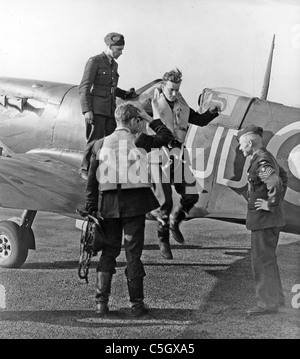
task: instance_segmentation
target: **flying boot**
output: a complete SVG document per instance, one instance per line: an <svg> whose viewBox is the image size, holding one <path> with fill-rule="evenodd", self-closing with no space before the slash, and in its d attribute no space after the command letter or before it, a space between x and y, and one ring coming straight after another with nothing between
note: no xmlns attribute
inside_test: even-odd
<svg viewBox="0 0 300 359"><path fill-rule="evenodd" d="M143 277L135 277L137 278L129 279L127 277L127 283L129 295L130 302L131 304L131 312L133 317L139 317L144 315L148 313L149 311L146 307L144 303Z"/></svg>
<svg viewBox="0 0 300 359"><path fill-rule="evenodd" d="M186 218L186 213L183 209L181 205L177 206L173 214L174 215L170 215L170 230L172 234L175 241L181 244L183 244L185 240L179 228L180 223Z"/></svg>
<svg viewBox="0 0 300 359"><path fill-rule="evenodd" d="M169 228L170 230L169 222L168 218L163 220L158 218L158 243L161 255L166 259L171 260L173 259L173 257L170 245L169 238Z"/></svg>
<svg viewBox="0 0 300 359"><path fill-rule="evenodd" d="M108 272L97 272L97 276L96 295L96 313L101 314L107 314L109 311L108 303L111 290L112 273Z"/></svg>

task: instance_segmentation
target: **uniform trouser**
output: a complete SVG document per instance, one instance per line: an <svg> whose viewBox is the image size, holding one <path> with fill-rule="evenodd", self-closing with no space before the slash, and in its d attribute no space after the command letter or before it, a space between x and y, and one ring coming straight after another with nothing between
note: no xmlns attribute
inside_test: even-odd
<svg viewBox="0 0 300 359"><path fill-rule="evenodd" d="M103 248L97 267L97 272L108 272L114 275L116 264L116 259L119 255L121 251L122 240L124 235L124 246L127 264L125 271L127 278L131 280L145 276L144 266L141 260L141 257L144 244L145 230L145 215L140 215L140 216L121 218L106 218L103 222L103 228L108 244Z"/></svg>
<svg viewBox="0 0 300 359"><path fill-rule="evenodd" d="M95 141L105 136L107 136L113 133L116 127L116 122L114 118L104 116L100 115L94 115L94 121L93 125L86 123L86 135L87 141L86 146L83 153L83 157L81 165L80 170L88 171L90 162L90 158L92 153L92 148Z"/></svg>
<svg viewBox="0 0 300 359"><path fill-rule="evenodd" d="M266 229L254 231L251 232L251 254L252 266L257 303L258 306L267 309L277 309L280 303L284 303L284 298L278 265L277 262L276 250L279 238L281 228L266 228Z"/></svg>
<svg viewBox="0 0 300 359"><path fill-rule="evenodd" d="M170 171L170 175L166 176L163 175L161 167L159 168L161 181L154 184L154 192L160 203L160 213L163 218L169 218L171 212L173 207L172 188L172 183L176 191L180 196L180 206L184 212L188 213L190 210L198 200L199 196L197 192L196 183L195 179L192 174L189 168L183 170L183 165L181 169L182 176L177 177L174 174L174 169L172 166ZM188 183L186 180L186 176L183 174L188 171L190 172L188 176L190 180Z"/></svg>
<svg viewBox="0 0 300 359"><path fill-rule="evenodd" d="M167 176L164 175L161 166L159 168L159 175L160 181L154 184L154 192L160 204L160 207L157 216L159 217L158 224L158 238L163 242L169 243L169 229L170 223L169 218L173 208L172 187L172 183L174 186L176 191L180 196L180 203L174 214L174 220L179 222L183 220L188 212L192 208L199 198L196 187L196 182L191 172L189 174L189 178L193 180L188 183L185 178L183 166L180 167L181 175L178 180L176 180L178 176L174 175L174 166L171 166L170 171ZM157 213L155 209L154 213Z"/></svg>

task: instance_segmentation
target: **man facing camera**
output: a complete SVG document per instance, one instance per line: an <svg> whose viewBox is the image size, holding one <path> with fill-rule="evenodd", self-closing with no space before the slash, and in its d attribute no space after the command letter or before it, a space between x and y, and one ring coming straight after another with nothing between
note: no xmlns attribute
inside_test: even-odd
<svg viewBox="0 0 300 359"><path fill-rule="evenodd" d="M192 124L200 127L205 126L219 115L220 108L217 106L213 106L204 113L200 114L189 107L180 92L182 80L182 73L177 69L165 73L160 87L155 89L154 93L148 98L144 100L142 104L146 111L151 113L151 101L154 99L157 105L153 114L154 118L160 118L163 122L173 134L173 138L166 147L167 152L175 154L170 156L170 175L169 181L164 181L163 177L162 168L160 169L162 181L155 184L155 193L158 198L161 198L159 215L157 216L158 222L158 242L161 254L165 259L172 260L173 256L170 245L169 236L171 232L175 241L182 244L185 240L180 230L180 225L194 205L197 203L199 197L196 187L196 181L190 168L189 157L184 145L189 125ZM171 215L173 206L172 191L172 183L176 191L180 196L180 201Z"/></svg>
<svg viewBox="0 0 300 359"><path fill-rule="evenodd" d="M116 61L122 54L125 46L125 40L123 35L118 33L113 32L106 35L104 39L106 49L100 54L92 57L87 61L79 88L80 99L82 111L84 115L86 124L86 133L87 143L83 155L83 160L79 172L82 178L86 181L88 171L92 145L94 141L111 134L116 129L116 122L114 116L114 112L116 108L116 97L123 99L135 98L136 94L133 88L128 91L123 90L118 87L119 74L118 73L118 65Z"/></svg>

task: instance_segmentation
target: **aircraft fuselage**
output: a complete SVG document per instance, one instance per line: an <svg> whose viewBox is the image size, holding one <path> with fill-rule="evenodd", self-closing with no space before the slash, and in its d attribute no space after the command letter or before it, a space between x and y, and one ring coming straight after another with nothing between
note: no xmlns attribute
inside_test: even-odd
<svg viewBox="0 0 300 359"><path fill-rule="evenodd" d="M278 161L286 170L289 176L289 184L285 199L285 204L287 223L285 230L294 233L300 233L300 109L245 96L225 90L215 90L205 89L202 94L199 111L205 111L211 104L219 104L222 109L221 115L205 127L190 126L186 141L186 147L191 149L192 168L198 183L199 200L192 212L191 217L207 217L244 222L247 208L246 194L247 188L247 173L249 158L245 159L240 151L236 135L239 129L255 123L264 128L263 145L274 154ZM45 154L78 168L80 164L86 140L84 117L81 112L79 97L78 86L65 84L31 80L0 78L0 141L15 153L26 153ZM147 96L147 90L141 97Z"/></svg>

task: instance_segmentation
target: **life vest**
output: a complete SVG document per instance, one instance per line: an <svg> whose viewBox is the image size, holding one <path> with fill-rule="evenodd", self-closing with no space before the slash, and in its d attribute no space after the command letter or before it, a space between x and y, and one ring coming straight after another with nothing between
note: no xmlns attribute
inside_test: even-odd
<svg viewBox="0 0 300 359"><path fill-rule="evenodd" d="M172 110L161 89L156 88L153 95L154 99L157 99L158 107L158 112L161 120L168 128L172 132L174 136L180 143L184 142L187 133L188 125L188 118L189 120L190 109L180 93L179 92L176 99Z"/></svg>
<svg viewBox="0 0 300 359"><path fill-rule="evenodd" d="M116 190L118 187L122 189L130 189L146 187L151 187L151 180L149 175L146 151L144 152L136 147L134 141L134 137L129 130L121 128L123 129L118 129L112 134L104 139L102 147L97 155L99 162L99 166L97 170L97 178L99 182L99 191Z"/></svg>

